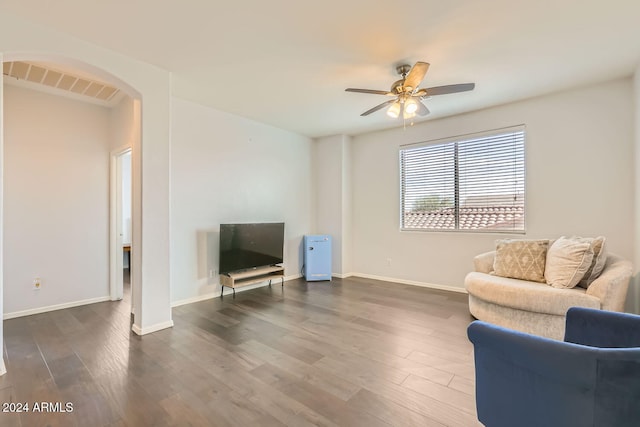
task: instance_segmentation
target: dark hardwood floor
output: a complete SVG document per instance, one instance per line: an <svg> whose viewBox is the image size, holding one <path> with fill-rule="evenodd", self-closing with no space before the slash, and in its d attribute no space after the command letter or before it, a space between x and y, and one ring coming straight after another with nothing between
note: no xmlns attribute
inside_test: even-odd
<svg viewBox="0 0 640 427"><path fill-rule="evenodd" d="M324 282L307 283L302 280L286 282L284 286L265 287L238 293L235 299L228 296L173 308L174 328L139 337L130 331L130 300L127 292L122 302L106 302L4 321L6 374L0 378L0 403L29 403L30 413L0 413L0 426L384 426L476 426L472 348L465 335L470 320L466 295L357 278ZM73 412L53 413L32 411L35 402L72 403Z"/></svg>

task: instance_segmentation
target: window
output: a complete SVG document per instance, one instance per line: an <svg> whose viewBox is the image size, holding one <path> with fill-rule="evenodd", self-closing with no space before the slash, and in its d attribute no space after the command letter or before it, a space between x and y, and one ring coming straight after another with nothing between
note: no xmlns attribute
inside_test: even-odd
<svg viewBox="0 0 640 427"><path fill-rule="evenodd" d="M401 229L408 230L515 232L525 232L525 171L524 152L525 130L523 125L489 132L405 146L400 147L401 215Z"/></svg>

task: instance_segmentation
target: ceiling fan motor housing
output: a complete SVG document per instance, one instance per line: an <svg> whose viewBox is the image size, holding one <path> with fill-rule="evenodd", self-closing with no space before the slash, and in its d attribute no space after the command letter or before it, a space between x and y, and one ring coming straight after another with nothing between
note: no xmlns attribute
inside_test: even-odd
<svg viewBox="0 0 640 427"><path fill-rule="evenodd" d="M405 93L406 89L404 87L405 80L407 75L411 69L411 65L407 64L401 64L396 67L396 72L403 78L396 81L392 84L390 92L400 94Z"/></svg>
<svg viewBox="0 0 640 427"><path fill-rule="evenodd" d="M404 88L403 87L405 80L403 79L395 81L393 84L392 84L390 92L400 94L404 92Z"/></svg>
<svg viewBox="0 0 640 427"><path fill-rule="evenodd" d="M404 79L411 69L411 65L407 64L401 64L396 67L396 72L404 78L402 79Z"/></svg>

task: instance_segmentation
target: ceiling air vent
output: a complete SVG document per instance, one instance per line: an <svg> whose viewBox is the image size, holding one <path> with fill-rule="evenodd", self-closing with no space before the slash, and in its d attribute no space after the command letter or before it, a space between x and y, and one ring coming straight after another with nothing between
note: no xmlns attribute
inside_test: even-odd
<svg viewBox="0 0 640 427"><path fill-rule="evenodd" d="M112 106L119 101L120 90L107 84L68 72L53 69L47 64L16 61L14 62L3 62L3 72L4 76L12 77L18 80L59 90L89 98L101 105ZM29 86L35 89L35 86Z"/></svg>

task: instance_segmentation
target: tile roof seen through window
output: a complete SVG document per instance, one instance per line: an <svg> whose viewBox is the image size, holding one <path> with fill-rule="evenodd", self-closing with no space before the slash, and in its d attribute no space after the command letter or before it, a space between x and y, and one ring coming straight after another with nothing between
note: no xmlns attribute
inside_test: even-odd
<svg viewBox="0 0 640 427"><path fill-rule="evenodd" d="M459 229L464 230L481 230L522 229L524 226L524 205L511 205L509 206L488 206L460 207L460 220ZM444 208L442 209L427 211L415 211L405 212L404 221L404 228L423 229L455 229L455 208Z"/></svg>

